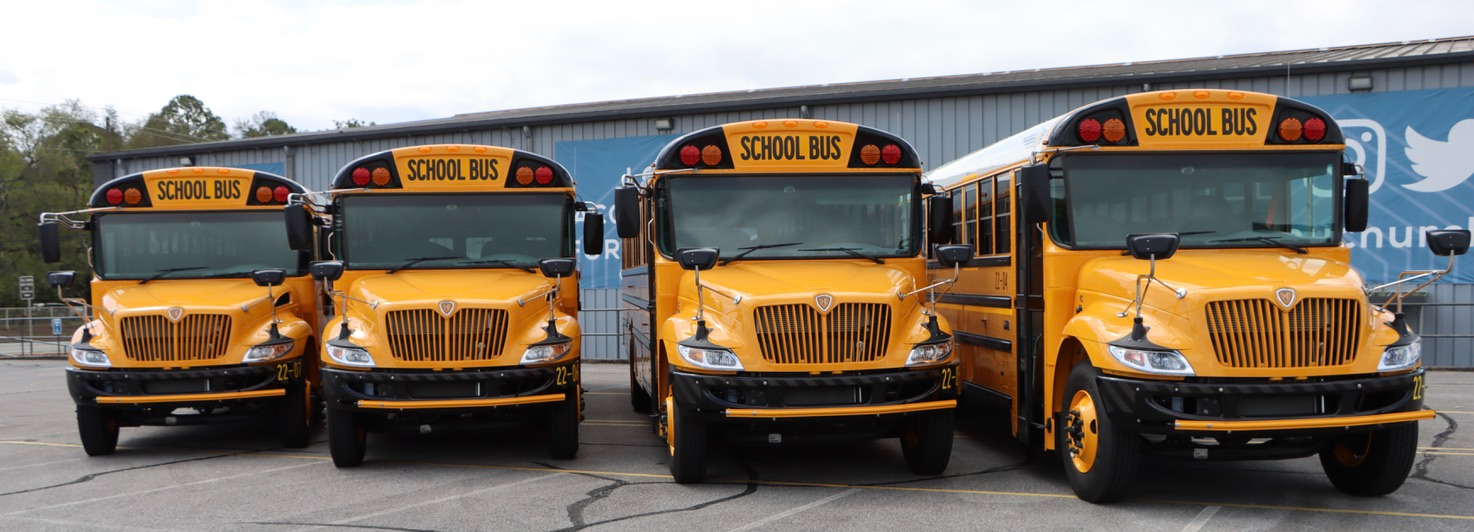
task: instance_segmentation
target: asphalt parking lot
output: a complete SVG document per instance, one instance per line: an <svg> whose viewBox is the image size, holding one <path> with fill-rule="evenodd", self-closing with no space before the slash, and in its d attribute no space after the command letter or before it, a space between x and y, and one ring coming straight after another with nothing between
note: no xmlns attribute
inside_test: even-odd
<svg viewBox="0 0 1474 532"><path fill-rule="evenodd" d="M297 530L358 528L380 530L946 530L1011 529L1068 530L1474 530L1474 437L1459 424L1474 424L1474 372L1432 371L1428 404L1441 412L1421 425L1420 456L1409 481L1393 495L1368 499L1340 494L1325 478L1316 459L1225 463L1183 461L1146 463L1128 500L1110 505L1090 505L1072 496L1054 455L1032 457L987 419L959 422L951 464L941 477L918 477L908 473L895 440L796 448L716 448L705 485L675 485L667 475L666 450L650 429L649 421L629 410L625 365L587 363L583 372L588 404L577 460L548 460L542 434L536 430L466 435L371 435L363 467L336 470L328 454L325 431L319 429L306 449L281 449L271 424L123 428L116 455L88 458L81 449L59 360L0 360L0 530Z"/></svg>

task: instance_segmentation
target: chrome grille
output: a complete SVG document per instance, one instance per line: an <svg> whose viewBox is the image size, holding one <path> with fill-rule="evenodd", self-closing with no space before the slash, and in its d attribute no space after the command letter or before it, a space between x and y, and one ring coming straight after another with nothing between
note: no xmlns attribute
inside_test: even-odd
<svg viewBox="0 0 1474 532"><path fill-rule="evenodd" d="M1302 301L1289 311L1268 300L1242 300L1210 302L1206 309L1208 326L1218 361L1224 366L1238 368L1300 368L1338 366L1352 363L1359 345L1360 302L1350 299L1309 298Z"/></svg>
<svg viewBox="0 0 1474 532"><path fill-rule="evenodd" d="M148 362L181 362L211 360L223 357L230 337L231 321L228 315L218 314L184 315L177 323L161 315L128 316L119 320L125 355L135 361Z"/></svg>
<svg viewBox="0 0 1474 532"><path fill-rule="evenodd" d="M432 309L395 310L387 314L386 325L391 355L400 360L411 362L442 362L491 360L501 355L507 332L508 316L506 310L465 308L456 310L449 318Z"/></svg>
<svg viewBox="0 0 1474 532"><path fill-rule="evenodd" d="M888 305L876 304L845 303L837 305L826 315L811 306L802 304L766 306L755 309L757 337L764 360L778 364L825 364L875 361L883 357L889 341L891 310Z"/></svg>

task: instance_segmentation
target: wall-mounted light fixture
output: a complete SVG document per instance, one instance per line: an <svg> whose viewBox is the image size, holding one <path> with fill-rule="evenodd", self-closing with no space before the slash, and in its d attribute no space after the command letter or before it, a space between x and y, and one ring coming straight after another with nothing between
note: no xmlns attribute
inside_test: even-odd
<svg viewBox="0 0 1474 532"><path fill-rule="evenodd" d="M673 118L659 118L655 119L654 124L657 131L669 131L673 129Z"/></svg>
<svg viewBox="0 0 1474 532"><path fill-rule="evenodd" d="M194 165L194 159L188 156L184 156L179 158L178 162L180 166L187 167Z"/></svg>
<svg viewBox="0 0 1474 532"><path fill-rule="evenodd" d="M1369 76L1353 76L1348 79L1348 90L1354 92L1372 91L1373 86L1373 79Z"/></svg>

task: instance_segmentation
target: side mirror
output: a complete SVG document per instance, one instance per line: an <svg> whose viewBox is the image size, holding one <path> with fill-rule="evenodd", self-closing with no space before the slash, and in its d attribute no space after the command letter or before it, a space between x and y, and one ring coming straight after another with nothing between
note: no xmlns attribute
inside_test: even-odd
<svg viewBox="0 0 1474 532"><path fill-rule="evenodd" d="M1445 256L1462 255L1469 249L1471 241L1471 230L1464 229L1462 230L1436 230L1428 231L1425 236L1429 248L1435 256Z"/></svg>
<svg viewBox="0 0 1474 532"><path fill-rule="evenodd" d="M933 195L927 199L928 219L928 241L934 245L950 244L955 237L953 227L955 220L953 210L952 197L945 195Z"/></svg>
<svg viewBox="0 0 1474 532"><path fill-rule="evenodd" d="M720 252L718 248L706 247L708 248L689 248L678 250L677 255L678 262L683 269L688 270L709 270L715 266L720 257Z"/></svg>
<svg viewBox="0 0 1474 532"><path fill-rule="evenodd" d="M311 214L304 205L288 205L285 209L286 226L289 248L295 251L310 251L313 245L312 238L312 225Z"/></svg>
<svg viewBox="0 0 1474 532"><path fill-rule="evenodd" d="M321 261L310 264L310 272L313 278L320 281L335 281L339 279L344 271L344 267L342 261Z"/></svg>
<svg viewBox="0 0 1474 532"><path fill-rule="evenodd" d="M947 245L943 246L938 246L935 251L937 258L943 267L952 268L967 263L974 256L974 248L970 245Z"/></svg>
<svg viewBox="0 0 1474 532"><path fill-rule="evenodd" d="M1030 224L1047 221L1049 217L1050 193L1050 173L1047 165L1040 164L1023 167L1019 172L1019 182L1023 203L1024 219Z"/></svg>
<svg viewBox="0 0 1474 532"><path fill-rule="evenodd" d="M74 283L75 277L75 271L56 271L47 273L47 283L54 288L60 289L70 287ZM1467 238L1466 243L1467 246Z"/></svg>
<svg viewBox="0 0 1474 532"><path fill-rule="evenodd" d="M46 263L55 263L60 261L60 248L58 227L55 222L43 222L38 225L42 259Z"/></svg>
<svg viewBox="0 0 1474 532"><path fill-rule="evenodd" d="M538 265L541 272L547 278L566 277L570 275L575 271L577 263L576 259L568 258L552 258L540 260Z"/></svg>
<svg viewBox="0 0 1474 532"><path fill-rule="evenodd" d="M626 186L615 189L615 220L617 228L617 233L620 238L632 238L638 236L640 229L640 215L639 188Z"/></svg>
<svg viewBox="0 0 1474 532"><path fill-rule="evenodd" d="M1133 234L1127 236L1126 246L1132 257L1141 260L1164 260L1173 256L1180 245L1180 237L1175 233L1167 233L1165 234Z"/></svg>
<svg viewBox="0 0 1474 532"><path fill-rule="evenodd" d="M1362 232L1367 228L1369 207L1369 181L1362 179L1347 180L1344 201L1344 229L1349 232Z"/></svg>
<svg viewBox="0 0 1474 532"><path fill-rule="evenodd" d="M285 280L285 269L264 269L252 271L251 276L253 281L257 286L270 287L278 286Z"/></svg>
<svg viewBox="0 0 1474 532"><path fill-rule="evenodd" d="M583 253L586 255L600 255L604 247L604 220L603 215L596 210L584 214L583 237Z"/></svg>

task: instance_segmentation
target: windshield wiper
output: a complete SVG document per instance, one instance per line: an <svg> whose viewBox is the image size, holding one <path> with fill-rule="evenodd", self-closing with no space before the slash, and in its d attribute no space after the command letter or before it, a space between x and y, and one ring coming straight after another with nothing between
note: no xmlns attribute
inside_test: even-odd
<svg viewBox="0 0 1474 532"><path fill-rule="evenodd" d="M1257 236L1253 237L1247 237L1211 240L1209 243L1244 242L1255 241L1271 245L1278 246L1293 250L1298 254L1308 254L1308 249L1296 245L1280 241L1280 237Z"/></svg>
<svg viewBox="0 0 1474 532"><path fill-rule="evenodd" d="M192 266L188 267L183 267L169 268L157 270L154 274L139 281L140 286L141 285L151 281L159 279L169 274L181 271L198 270L207 268L207 266Z"/></svg>
<svg viewBox="0 0 1474 532"><path fill-rule="evenodd" d="M457 255L455 256L431 256L412 258L400 259L408 261L387 271L386 274L392 274L421 262L432 260L443 260L463 258L463 256Z"/></svg>
<svg viewBox="0 0 1474 532"><path fill-rule="evenodd" d="M459 265L482 264L499 264L518 269L528 273L535 273L532 268L509 261L500 259L480 259L474 260L462 261L455 263Z"/></svg>
<svg viewBox="0 0 1474 532"><path fill-rule="evenodd" d="M731 262L742 258L752 252L757 250L773 248L800 245L804 242L791 242L789 243L782 243L768 244L745 247L737 248L741 252L734 256L723 260L718 264L725 265Z"/></svg>
<svg viewBox="0 0 1474 532"><path fill-rule="evenodd" d="M878 264L885 264L884 259L859 252L857 248L837 247L830 248L820 248L800 249L795 251L814 252L829 252L836 251L848 253L849 255L870 260Z"/></svg>

